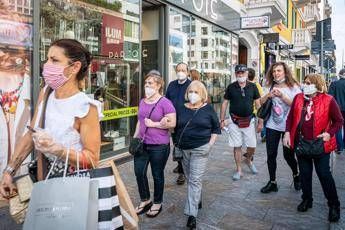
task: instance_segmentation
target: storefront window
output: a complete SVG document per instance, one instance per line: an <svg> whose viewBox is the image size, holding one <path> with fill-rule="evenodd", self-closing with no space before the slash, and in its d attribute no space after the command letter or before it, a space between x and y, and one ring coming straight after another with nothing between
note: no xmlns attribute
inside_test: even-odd
<svg viewBox="0 0 345 230"><path fill-rule="evenodd" d="M201 74L201 79L205 84L209 94L210 100L217 112L220 112L220 107L225 89L230 82L231 78L231 68L232 60L237 60L237 54L232 53L232 35L229 33L209 23L195 18L190 15L184 14L174 9L170 9L169 46L169 79L170 81L175 79L175 73L174 69L177 63L181 62L185 62L189 65L190 69L197 69Z"/></svg>
<svg viewBox="0 0 345 230"><path fill-rule="evenodd" d="M139 0L116 1L89 1L91 0L77 1L43 0L41 4L41 44L40 51L42 64L46 59L46 55L50 44L55 40L63 38L72 38L76 39L89 49L93 56L93 60L91 64L87 83L83 89L90 97L102 102L105 117L101 123L102 133L102 148L101 157L102 159L110 157L117 153L122 152L128 147L130 137L134 132L136 121L137 108L139 100L139 60L140 56L139 49L139 31L140 19Z"/></svg>
<svg viewBox="0 0 345 230"><path fill-rule="evenodd" d="M25 1L24 6L22 1L16 1L0 0L0 107L0 175L13 154L14 148L26 131L26 125L30 123L31 109L31 90L32 44L33 27L32 22L32 1Z"/></svg>

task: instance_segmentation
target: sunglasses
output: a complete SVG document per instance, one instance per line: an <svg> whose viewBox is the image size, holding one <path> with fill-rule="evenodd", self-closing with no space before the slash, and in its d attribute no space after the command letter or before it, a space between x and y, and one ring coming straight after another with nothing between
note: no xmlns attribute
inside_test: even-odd
<svg viewBox="0 0 345 230"><path fill-rule="evenodd" d="M244 88L241 88L241 93L242 97L245 97L245 93Z"/></svg>

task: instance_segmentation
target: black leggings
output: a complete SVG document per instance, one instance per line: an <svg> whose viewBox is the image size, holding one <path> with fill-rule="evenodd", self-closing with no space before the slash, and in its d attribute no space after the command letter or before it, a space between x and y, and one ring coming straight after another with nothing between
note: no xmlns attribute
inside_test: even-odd
<svg viewBox="0 0 345 230"><path fill-rule="evenodd" d="M284 134L284 132L283 132L268 128L266 128L266 139L267 159L268 169L270 177L270 181L275 181L276 179L276 171L277 165L276 160L278 152L278 149L279 143L282 138ZM294 152L292 151L288 148L284 146L283 147L283 154L286 161L290 167L293 173L293 175L297 175L298 173L298 167Z"/></svg>

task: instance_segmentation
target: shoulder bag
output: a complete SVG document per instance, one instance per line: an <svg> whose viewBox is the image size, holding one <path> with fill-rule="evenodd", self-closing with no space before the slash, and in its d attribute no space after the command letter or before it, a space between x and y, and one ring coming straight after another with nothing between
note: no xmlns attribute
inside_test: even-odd
<svg viewBox="0 0 345 230"><path fill-rule="evenodd" d="M195 116L199 110L200 108L196 110L193 115L188 121L184 127L179 137L178 142L174 145L173 152L173 161L178 161L182 160L183 156L183 152L180 148L179 146L182 139L182 137L187 127Z"/></svg>
<svg viewBox="0 0 345 230"><path fill-rule="evenodd" d="M324 142L322 138L317 138L312 140L308 140L304 139L301 130L303 124L305 119L306 109L305 105L304 104L302 111L301 119L298 125L297 131L298 137L296 145L294 150L296 154L296 156L300 157L309 158L316 158L321 157L324 153L325 152L324 147Z"/></svg>
<svg viewBox="0 0 345 230"><path fill-rule="evenodd" d="M264 102L258 110L257 113L257 117L262 119L266 122L269 118L271 114L271 111L273 103L272 98L268 98L265 103ZM273 83L269 91L270 92L273 88L274 84Z"/></svg>
<svg viewBox="0 0 345 230"><path fill-rule="evenodd" d="M141 138L133 138L130 143L129 149L129 153L134 156L137 155L141 154L143 151L143 145L144 139L146 135L148 128L147 126L144 133L144 136ZM163 95L155 104L151 110L149 114L148 118L149 120L152 114L152 113L160 101L163 97Z"/></svg>

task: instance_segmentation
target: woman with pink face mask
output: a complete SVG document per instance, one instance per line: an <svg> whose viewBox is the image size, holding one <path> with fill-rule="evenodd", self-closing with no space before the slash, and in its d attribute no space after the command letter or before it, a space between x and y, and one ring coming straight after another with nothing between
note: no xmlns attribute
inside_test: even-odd
<svg viewBox="0 0 345 230"><path fill-rule="evenodd" d="M53 161L57 161L52 171L52 176L58 177L62 175L67 151L69 151L69 163L71 167L77 165L77 158L76 153L79 154L80 165L88 169L91 163L98 164L100 151L100 131L99 122L102 117L100 104L96 101L92 100L79 90L79 82L83 81L87 74L91 58L90 52L81 45L78 41L71 39L61 39L52 43L47 55L47 60L43 67L43 75L46 85L41 91L31 124L31 131L27 131L17 144L13 155L11 159L4 170L0 184L0 195L6 199L12 194L14 187L12 183L12 178L24 160L34 148L43 154L48 163L52 164ZM43 174L37 175L39 180L48 172L47 168L42 167L37 170ZM39 128L41 120L44 124L44 129Z"/></svg>

